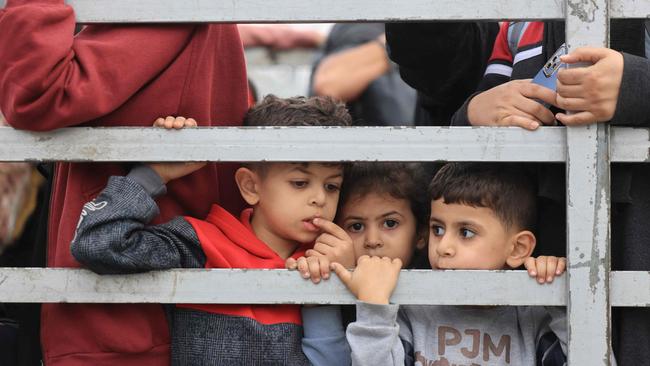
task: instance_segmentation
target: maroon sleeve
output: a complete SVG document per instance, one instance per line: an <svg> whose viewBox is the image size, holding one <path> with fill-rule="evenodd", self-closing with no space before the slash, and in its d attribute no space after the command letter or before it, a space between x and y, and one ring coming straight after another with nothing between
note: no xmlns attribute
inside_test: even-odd
<svg viewBox="0 0 650 366"><path fill-rule="evenodd" d="M75 17L73 9L61 0L9 0L5 9L0 11L0 108L9 124L17 128L33 130L47 130L84 123L107 114L116 109L169 65L188 43L195 27L191 25L88 25L74 38Z"/></svg>

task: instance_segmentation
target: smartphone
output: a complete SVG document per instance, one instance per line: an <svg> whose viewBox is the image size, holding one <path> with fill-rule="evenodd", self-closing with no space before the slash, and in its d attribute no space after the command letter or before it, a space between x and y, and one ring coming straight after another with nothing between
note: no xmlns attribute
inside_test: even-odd
<svg viewBox="0 0 650 366"><path fill-rule="evenodd" d="M568 67L565 63L561 62L560 57L567 54L567 49L566 44L562 44L559 48L544 65L540 71L536 74L532 81L534 83L545 87L550 89L554 91L556 90L557 74L560 69Z"/></svg>

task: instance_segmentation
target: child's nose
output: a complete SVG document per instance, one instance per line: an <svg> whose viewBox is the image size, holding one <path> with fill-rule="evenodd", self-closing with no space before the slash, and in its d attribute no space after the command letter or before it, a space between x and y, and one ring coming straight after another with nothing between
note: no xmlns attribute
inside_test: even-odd
<svg viewBox="0 0 650 366"><path fill-rule="evenodd" d="M321 207L325 205L326 201L327 195L324 189L316 189L312 194L311 198L310 199L310 203L311 205L315 205Z"/></svg>
<svg viewBox="0 0 650 366"><path fill-rule="evenodd" d="M453 238L449 235L443 235L439 240L436 249L437 254L442 257L446 257L453 256L455 253Z"/></svg>
<svg viewBox="0 0 650 366"><path fill-rule="evenodd" d="M383 246L382 240L378 234L377 230L370 228L371 229L367 229L365 238L364 243L364 247L368 249L374 249L379 248Z"/></svg>
<svg viewBox="0 0 650 366"><path fill-rule="evenodd" d="M376 240L366 240L365 244L364 242L364 247L367 249L374 249L381 248L383 245L380 241Z"/></svg>

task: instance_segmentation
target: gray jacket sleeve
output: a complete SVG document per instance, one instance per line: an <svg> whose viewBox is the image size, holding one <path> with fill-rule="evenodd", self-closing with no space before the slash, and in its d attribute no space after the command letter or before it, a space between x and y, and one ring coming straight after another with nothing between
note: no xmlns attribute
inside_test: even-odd
<svg viewBox="0 0 650 366"><path fill-rule="evenodd" d="M151 194L164 193L164 186L156 185L148 168L140 166L127 177L111 177L106 188L92 201L85 204L80 217L76 233L71 245L72 255L81 263L95 272L104 274L132 273L173 268L202 268L206 260L196 233L190 224L180 216L165 224L153 226L146 225L159 214L159 210Z"/></svg>
<svg viewBox="0 0 650 366"><path fill-rule="evenodd" d="M349 325L346 334L351 349L353 365L373 365L377 366L381 365L400 366L404 366L405 355L404 348L399 336L399 327L397 323L398 305L381 305L357 302L357 320Z"/></svg>
<svg viewBox="0 0 650 366"><path fill-rule="evenodd" d="M302 348L304 353L311 363L316 366L343 366L351 364L350 353L350 348L346 340L340 306L315 306L315 307L302 307L302 315L304 334L302 341Z"/></svg>

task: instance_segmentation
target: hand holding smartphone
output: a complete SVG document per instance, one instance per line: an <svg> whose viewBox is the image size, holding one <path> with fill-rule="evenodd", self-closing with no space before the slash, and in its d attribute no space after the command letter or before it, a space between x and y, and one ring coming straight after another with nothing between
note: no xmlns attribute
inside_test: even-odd
<svg viewBox="0 0 650 366"><path fill-rule="evenodd" d="M544 65L540 71L536 74L532 81L534 83L545 87L550 89L554 91L556 90L557 76L558 71L563 68L568 66L560 60L560 57L567 54L567 49L566 44L562 44L559 48ZM548 106L545 102L544 105Z"/></svg>

